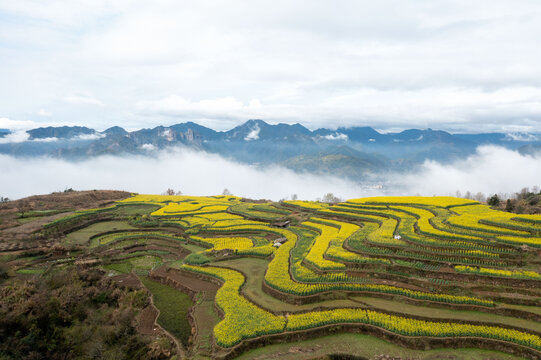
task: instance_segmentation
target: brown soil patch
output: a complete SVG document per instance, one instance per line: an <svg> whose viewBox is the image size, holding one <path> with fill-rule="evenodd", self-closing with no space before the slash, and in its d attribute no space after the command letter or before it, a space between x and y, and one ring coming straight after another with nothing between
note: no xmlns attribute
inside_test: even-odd
<svg viewBox="0 0 541 360"><path fill-rule="evenodd" d="M155 322L159 314L157 310L154 306L151 305L144 308L140 314L137 327L137 331L142 334L147 335L156 335L161 333L160 328L156 326Z"/></svg>
<svg viewBox="0 0 541 360"><path fill-rule="evenodd" d="M125 274L117 275L110 278L119 284L119 285L128 287L132 287L137 288L142 286L139 280L134 274L130 273L131 274Z"/></svg>

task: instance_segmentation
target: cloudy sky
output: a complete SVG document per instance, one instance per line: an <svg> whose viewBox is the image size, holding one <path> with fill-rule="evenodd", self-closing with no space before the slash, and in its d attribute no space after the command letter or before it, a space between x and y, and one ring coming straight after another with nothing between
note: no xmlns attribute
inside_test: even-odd
<svg viewBox="0 0 541 360"><path fill-rule="evenodd" d="M72 0L0 0L0 127L21 128L52 124L86 125L102 130L114 124L130 129L195 121L219 130L228 129L251 118L259 118L271 122L302 123L309 128L366 125L381 129L424 128L429 127L454 131L541 131L541 45L541 2L537 0L420 1L284 1Z"/></svg>

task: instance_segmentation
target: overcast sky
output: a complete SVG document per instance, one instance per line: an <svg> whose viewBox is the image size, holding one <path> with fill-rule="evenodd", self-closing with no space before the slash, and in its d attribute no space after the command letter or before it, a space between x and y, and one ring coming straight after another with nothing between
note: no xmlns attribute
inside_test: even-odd
<svg viewBox="0 0 541 360"><path fill-rule="evenodd" d="M255 1L41 0L0 0L0 127L22 128L53 124L85 125L102 130L115 124L130 129L195 121L218 130L228 129L251 118L259 118L271 122L301 123L310 128L367 125L380 129L425 128L429 127L454 131L541 131L541 0L478 1L336 1Z"/></svg>

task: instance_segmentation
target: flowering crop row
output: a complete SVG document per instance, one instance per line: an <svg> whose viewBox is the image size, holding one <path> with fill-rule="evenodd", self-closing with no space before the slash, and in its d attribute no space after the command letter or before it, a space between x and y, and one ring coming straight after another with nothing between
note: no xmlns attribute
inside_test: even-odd
<svg viewBox="0 0 541 360"><path fill-rule="evenodd" d="M371 292L375 292L400 295L416 299L427 300L447 303L466 304L471 304L487 306L493 306L493 301L466 296L460 296L422 292L398 287L376 284L340 283L330 283L309 284L296 282L291 279L289 271L289 255L296 242L296 235L290 240L283 245L275 252L274 259L270 262L265 276L265 280L268 285L280 291L291 294L300 296L311 295L323 292L335 290Z"/></svg>
<svg viewBox="0 0 541 360"><path fill-rule="evenodd" d="M358 309L338 309L289 315L286 329L290 331L303 330L330 324L353 323L359 323L373 325L401 335L410 336L453 337L479 337L507 341L539 350L541 350L541 337L521 331L494 326L490 326L419 320L357 308Z"/></svg>
<svg viewBox="0 0 541 360"><path fill-rule="evenodd" d="M321 270L329 270L344 269L346 265L328 260L324 258L325 253L327 250L331 241L336 240L342 242L360 228L356 225L343 222L324 220L340 227L338 229L334 227L314 222L304 222L302 225L318 229L321 233L316 238L314 243L306 257L305 260L316 267ZM313 220L322 220L317 218Z"/></svg>
<svg viewBox="0 0 541 360"><path fill-rule="evenodd" d="M463 199L459 198L442 196L429 197L407 196L401 196L397 197L372 197L348 200L348 203L359 204L384 204L388 205L392 204L413 205L431 205L448 208L449 207L462 206L466 204L478 204L478 202L467 199Z"/></svg>
<svg viewBox="0 0 541 360"><path fill-rule="evenodd" d="M513 278L524 279L528 279L541 280L541 274L533 271L521 270L508 270L479 267L465 266L458 265L454 267L456 272L474 274L492 276Z"/></svg>
<svg viewBox="0 0 541 360"><path fill-rule="evenodd" d="M495 226L479 223L479 220L485 219L506 218L511 218L517 215L514 214L501 212L501 211L492 210L488 205L474 205L459 207L452 210L459 215L450 217L447 222L455 226L479 230L501 235L522 236L530 236L530 232L515 230L511 230Z"/></svg>
<svg viewBox="0 0 541 360"><path fill-rule="evenodd" d="M247 249L252 247L253 243L251 239L244 237L226 237L204 238L196 236L191 236L190 239L192 240L206 245L212 247L213 250L220 250L224 249L239 250Z"/></svg>

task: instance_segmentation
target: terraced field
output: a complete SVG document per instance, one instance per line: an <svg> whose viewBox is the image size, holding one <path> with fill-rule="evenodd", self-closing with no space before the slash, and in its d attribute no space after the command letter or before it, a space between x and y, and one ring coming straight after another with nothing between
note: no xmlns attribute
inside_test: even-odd
<svg viewBox="0 0 541 360"><path fill-rule="evenodd" d="M475 201L448 197L383 197L355 199L333 205L314 202L286 201L280 203L254 202L232 196L198 197L184 196L135 195L108 208L76 213L46 226L45 231L54 231L81 221L90 222L96 214L121 213L126 225L118 227L118 217L105 219L117 227L105 231L97 225L72 232L66 240L85 244L86 250L78 257L61 261L85 261L92 266L99 266L114 275L133 273L146 284L161 282L189 295L193 301L178 301L190 309L179 309L179 313L187 313L186 324L171 324L171 306L163 309L160 324L176 336L187 358L273 358L285 350L272 344L287 343L298 347L297 358L310 358L313 351L319 356L331 355L334 348L340 348L340 354L356 355L360 343L346 347L348 341L375 343L374 351L384 351L393 356L432 356L436 350L442 356L470 353L474 359L482 352L493 359L524 358L541 360L541 216L525 216L495 211ZM20 273L38 271L59 265L37 257L19 269ZM336 336L336 346L312 351L317 342L309 339ZM156 307L163 306L163 294L156 294ZM377 355L364 348L363 357ZM131 206L149 211L129 211ZM188 327L190 334L178 334Z"/></svg>

